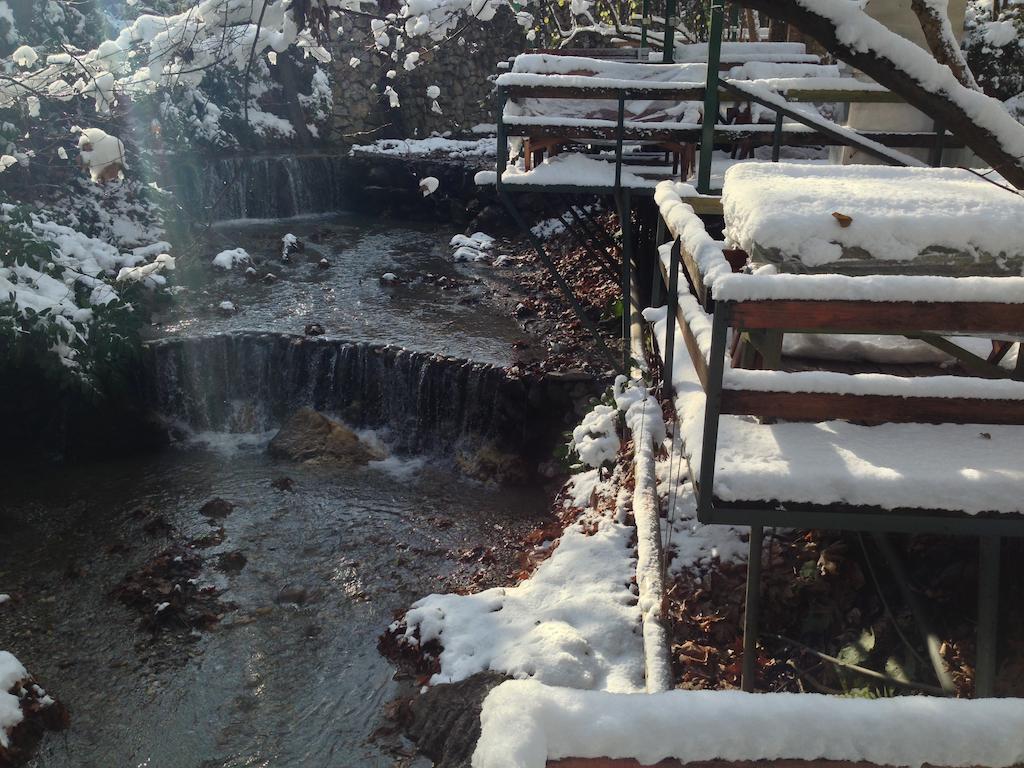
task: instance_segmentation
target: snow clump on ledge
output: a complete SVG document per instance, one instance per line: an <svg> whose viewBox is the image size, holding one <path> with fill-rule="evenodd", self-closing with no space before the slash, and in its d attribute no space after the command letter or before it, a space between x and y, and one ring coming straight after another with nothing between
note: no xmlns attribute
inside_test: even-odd
<svg viewBox="0 0 1024 768"><path fill-rule="evenodd" d="M655 694L622 694L553 688L528 680L502 683L486 697L481 715L482 733L471 762L474 768L543 768L549 760L565 758L632 758L647 766L669 758L685 763L721 760L730 762L788 760L828 760L904 766L949 766L982 765L991 768L1004 768L1024 762L1024 699L988 699L970 700L909 696L874 700L810 694L678 690Z"/></svg>
<svg viewBox="0 0 1024 768"><path fill-rule="evenodd" d="M15 695L9 692L18 682L28 677L27 671L13 655L6 651L0 651L0 747L5 748L9 746L8 732L22 720L22 715L19 698Z"/></svg>
<svg viewBox="0 0 1024 768"><path fill-rule="evenodd" d="M242 248L236 248L223 251L219 253L213 258L212 263L214 266L224 270L230 270L239 265L247 265L251 264L251 259L248 253Z"/></svg>

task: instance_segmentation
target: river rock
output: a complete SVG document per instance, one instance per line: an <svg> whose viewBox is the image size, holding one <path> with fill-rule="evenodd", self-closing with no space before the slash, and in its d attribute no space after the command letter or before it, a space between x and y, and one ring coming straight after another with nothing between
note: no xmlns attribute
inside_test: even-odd
<svg viewBox="0 0 1024 768"><path fill-rule="evenodd" d="M478 480L506 485L521 485L529 483L533 474L522 456L504 451L492 443L486 443L475 450L461 452L456 458L456 464L463 473Z"/></svg>
<svg viewBox="0 0 1024 768"><path fill-rule="evenodd" d="M469 768L472 755L480 735L480 713L484 699L494 687L507 679L504 675L492 672L481 672L457 683L431 686L426 692L416 698L413 705L413 719L407 728L407 735L417 743L418 750L434 761L435 768Z"/></svg>
<svg viewBox="0 0 1024 768"><path fill-rule="evenodd" d="M219 497L215 497L203 505L200 509L200 513L205 516L213 518L221 518L225 517L231 513L235 505L231 502Z"/></svg>
<svg viewBox="0 0 1024 768"><path fill-rule="evenodd" d="M322 462L357 465L384 458L381 453L361 442L354 432L342 424L310 408L302 408L290 417L268 445L268 452L274 457L306 462Z"/></svg>

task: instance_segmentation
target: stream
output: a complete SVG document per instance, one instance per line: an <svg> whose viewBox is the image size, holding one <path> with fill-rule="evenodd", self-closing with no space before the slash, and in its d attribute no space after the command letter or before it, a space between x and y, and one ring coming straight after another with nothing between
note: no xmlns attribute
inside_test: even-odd
<svg viewBox="0 0 1024 768"><path fill-rule="evenodd" d="M152 331L149 370L154 407L180 427L175 445L161 452L52 467L3 468L0 508L0 590L13 598L0 606L0 646L12 651L70 710L71 726L64 734L48 734L29 766L50 768L430 765L397 736L380 736L384 704L416 687L377 653L376 640L398 611L429 592L489 586L516 562L516 541L546 519L550 495L538 483L518 488L490 486L456 473L452 455L487 440L524 446L532 440L528 419L539 392L504 376L521 329L489 300L495 278L450 262L445 229L375 223L343 214L223 224L214 228L227 247L242 246L281 277L270 285L246 280L241 271L214 275L207 284L186 287ZM153 631L140 625L146 614L119 602L112 593L122 580L171 545L203 558L194 586L216 588L219 618L206 630ZM290 410L302 405L316 406L348 421L388 456L365 467L290 463L267 456L266 443ZM280 265L280 239L287 232L305 241L307 251ZM228 515L212 519L199 510L217 496L235 505ZM324 335L302 339L305 323L323 324ZM404 282L385 286L378 278L390 270ZM227 316L216 310L227 299L239 310ZM419 353L436 352L473 361L453 361ZM420 352L394 352L383 343Z"/></svg>

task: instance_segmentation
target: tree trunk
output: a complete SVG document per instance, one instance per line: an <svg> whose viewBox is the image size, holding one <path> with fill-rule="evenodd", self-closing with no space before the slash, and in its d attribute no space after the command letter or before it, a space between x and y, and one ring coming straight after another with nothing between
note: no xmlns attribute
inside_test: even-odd
<svg viewBox="0 0 1024 768"><path fill-rule="evenodd" d="M902 97L907 103L923 112L963 140L966 145L996 170L1011 184L1019 189L1024 189L1024 156L1017 157L1004 146L999 136L987 128L977 125L965 108L952 99L947 88L930 89L901 68L899 63L883 53L861 50L840 40L835 22L826 16L807 8L798 0L742 0L743 4L789 23L820 42L829 52ZM990 98L955 83L954 87L971 93L975 99ZM901 44L915 45L890 31L891 36ZM1014 122L1020 137L1024 139L1024 126ZM993 109L1005 109L998 101L991 99ZM870 18L863 14L865 20Z"/></svg>
<svg viewBox="0 0 1024 768"><path fill-rule="evenodd" d="M964 57L951 27L947 13L936 5L936 0L911 0L911 7L919 21L930 50L938 62L949 67L959 82L966 87L976 90L980 89Z"/></svg>

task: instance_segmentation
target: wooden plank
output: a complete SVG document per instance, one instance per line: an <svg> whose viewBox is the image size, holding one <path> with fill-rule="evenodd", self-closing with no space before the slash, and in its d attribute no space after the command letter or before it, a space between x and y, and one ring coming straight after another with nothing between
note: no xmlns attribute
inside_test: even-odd
<svg viewBox="0 0 1024 768"><path fill-rule="evenodd" d="M1024 328L1024 304L1002 304L986 302L959 302L951 303L846 301L824 300L767 300L755 301L727 302L733 326L740 329L774 329L793 331L815 328L836 332L861 332L891 334L913 333L919 331L978 333L995 332L1021 332Z"/></svg>
<svg viewBox="0 0 1024 768"><path fill-rule="evenodd" d="M600 139L611 140L617 139L617 130L613 120L607 120L608 125L589 126L517 124L513 118L506 121L508 135L555 138L570 140ZM624 137L627 141L661 141L685 144L700 144L701 128L665 128L652 121L649 126L626 125ZM773 126L768 124L746 125L718 125L715 130L715 142L747 141L753 146L770 146L773 142ZM934 143L936 134L929 132L874 132L859 132L859 137L893 148L930 148ZM855 143L856 139L837 135L827 136L809 129L797 131L782 131L781 141L783 146L847 146ZM945 145L949 148L963 147L963 142L948 136Z"/></svg>
<svg viewBox="0 0 1024 768"><path fill-rule="evenodd" d="M1024 514L988 512L971 515L962 512L917 508L901 508L887 510L880 507L852 506L839 503L831 504L809 504L786 500L758 501L723 501L715 496L710 511L698 514L699 521L708 524L761 525L802 529L873 531L900 533L928 532L955 535L993 535L1024 537Z"/></svg>
<svg viewBox="0 0 1024 768"><path fill-rule="evenodd" d="M779 91L788 101L810 103L905 103L902 97L890 91L816 88L813 86L813 78L808 78L812 83L805 87L795 87Z"/></svg>
<svg viewBox="0 0 1024 768"><path fill-rule="evenodd" d="M774 392L725 388L721 396L721 413L725 414L758 416L796 422L820 422L836 419L871 425L889 423L1024 424L1024 401L966 398L910 397L879 395L857 395L830 393Z"/></svg>

